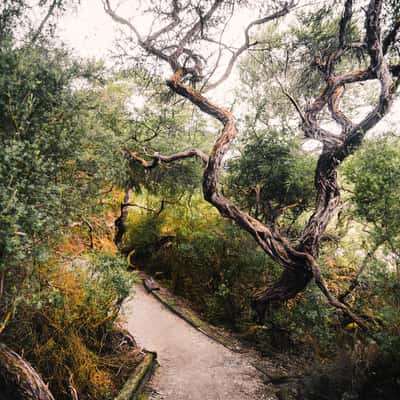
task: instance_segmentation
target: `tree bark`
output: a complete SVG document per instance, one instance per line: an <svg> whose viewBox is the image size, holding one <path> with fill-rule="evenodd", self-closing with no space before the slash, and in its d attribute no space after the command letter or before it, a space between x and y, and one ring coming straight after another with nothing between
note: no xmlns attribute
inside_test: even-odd
<svg viewBox="0 0 400 400"><path fill-rule="evenodd" d="M54 400L54 398L38 373L27 361L3 344L0 344L0 400Z"/></svg>
<svg viewBox="0 0 400 400"><path fill-rule="evenodd" d="M128 187L125 192L123 203L121 203L120 212L120 216L116 219L114 223L116 228L116 232L114 238L114 243L118 246L121 244L123 236L126 231L126 224L125 224L129 214L129 207L130 203L129 203L132 192L132 188Z"/></svg>
<svg viewBox="0 0 400 400"><path fill-rule="evenodd" d="M321 95L308 105L303 113L293 98L286 94L299 112L305 137L320 141L323 146L315 174L315 185L317 193L315 209L306 226L299 244L290 243L276 228L273 224L263 223L240 209L220 192L218 182L225 156L238 133L234 117L231 111L214 103L204 96L202 92L183 83L188 79L194 82L204 81L202 61L206 61L196 49L184 48L192 40L197 43L199 31L203 28L202 21L195 22L182 39L170 47L176 50L172 53L156 47L157 34L144 39L129 21L119 16L111 9L109 0L105 0L105 8L114 20L129 27L144 50L169 64L174 74L165 82L173 92L187 99L202 111L220 122L222 128L209 157L201 155L195 149L165 157L155 152L150 163L131 152L131 157L148 170L161 164L196 156L202 158L205 164L202 187L205 200L214 206L223 217L231 219L252 235L261 248L277 263L283 268L282 276L275 285L257 295L252 303L261 321L268 306L294 297L305 288L312 278L331 304L345 313L361 326L366 327L348 308L330 293L316 261L319 251L322 236L340 204L340 192L337 180L337 168L343 160L360 146L367 131L374 127L387 113L393 101L393 95L400 81L393 82L392 76L400 72L398 66L388 66L384 56L388 46L394 43L400 24L395 25L393 32L386 37L384 47L381 38L381 15L383 0L370 0L366 14L365 26L366 37L364 46L371 62L366 70L337 73L335 66L348 48L346 32L352 17L353 0L346 0L338 31L339 45L317 65L327 85ZM380 84L380 94L376 106L361 122L354 124L339 108L346 84L365 81L377 78ZM295 3L290 1L279 12L253 22L245 30L246 43L233 56L222 79L228 77L238 56L252 45L249 39L250 27L284 16ZM342 128L340 136L323 128L319 124L319 115L326 106L332 117ZM175 2L174 13L175 22L159 31L161 35L179 24L180 5ZM223 2L215 0L205 17L209 20L215 11ZM184 53L188 59L182 64L179 57ZM205 83L203 88L215 87ZM189 59L193 66L187 67Z"/></svg>

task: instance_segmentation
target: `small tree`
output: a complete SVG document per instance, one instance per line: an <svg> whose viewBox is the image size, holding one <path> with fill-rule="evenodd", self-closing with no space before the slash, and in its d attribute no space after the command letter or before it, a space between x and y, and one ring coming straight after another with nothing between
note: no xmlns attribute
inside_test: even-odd
<svg viewBox="0 0 400 400"><path fill-rule="evenodd" d="M286 94L300 115L304 137L321 141L322 147L315 173L316 202L314 211L308 221L298 243L292 243L270 223L262 222L243 211L220 192L218 182L225 156L238 133L233 113L228 109L220 106L204 96L206 92L219 86L230 74L240 55L258 43L250 38L253 28L282 18L295 8L295 2L268 2L263 8L270 8L269 12L250 23L244 30L244 41L240 47L232 48L220 40L233 12L242 6L242 2L220 0L182 3L178 1L152 3L155 23L164 23L162 28L145 36L127 19L117 13L109 0L103 0L105 11L118 23L127 27L129 34L145 53L170 66L173 75L165 82L172 92L188 100L201 110L222 124L222 129L209 156L194 148L167 157L156 153L147 161L134 152L130 152L130 157L147 169L151 169L162 163L169 163L191 157L197 157L204 162L203 187L204 198L216 208L222 216L231 219L252 235L264 251L283 268L282 276L275 284L258 295L254 300L254 308L262 320L268 305L288 300L304 290L313 278L318 286L331 304L341 310L365 328L364 323L330 293L317 263L322 235L335 214L340 203L340 192L336 170L343 160L360 146L366 133L378 123L389 111L399 80L394 83L393 78L400 76L400 65L390 65L388 60L400 26L399 20L391 21L384 33L382 18L383 0L370 0L365 15L365 36L361 43L354 43L348 33L353 19L353 0L346 0L335 38L324 46L324 35L320 38L322 50L313 59L313 66L320 74L324 87L322 93L302 109L290 94ZM348 84L377 80L380 88L378 98L372 111L358 123L354 123L340 108L342 98ZM342 60L348 60L354 49L368 61L362 69L354 71L343 69L348 67ZM338 135L320 126L321 113L326 107L335 122L342 128ZM202 51L207 46L214 46L219 54L215 65L210 65L210 57ZM220 69L221 54L226 51L231 52L227 65L219 77L213 78Z"/></svg>

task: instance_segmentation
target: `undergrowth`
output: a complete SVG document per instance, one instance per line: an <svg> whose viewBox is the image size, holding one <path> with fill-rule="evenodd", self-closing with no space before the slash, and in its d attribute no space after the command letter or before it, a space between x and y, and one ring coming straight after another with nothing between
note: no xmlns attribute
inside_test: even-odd
<svg viewBox="0 0 400 400"><path fill-rule="evenodd" d="M71 399L71 391L76 390L80 399L97 400L112 399L130 374L141 357L133 339L118 327L118 314L122 301L128 294L135 278L132 274L127 272L125 260L111 253L93 251L67 261L42 264L38 269L38 290L30 296L19 299L15 317L10 321L2 338L32 363L48 384L51 391L57 399Z"/></svg>

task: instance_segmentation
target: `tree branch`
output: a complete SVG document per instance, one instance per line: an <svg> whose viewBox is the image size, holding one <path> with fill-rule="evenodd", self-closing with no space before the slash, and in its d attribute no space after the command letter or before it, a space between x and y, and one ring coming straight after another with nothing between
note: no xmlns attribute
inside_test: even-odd
<svg viewBox="0 0 400 400"><path fill-rule="evenodd" d="M53 2L51 4L47 13L41 22L38 28L34 34L30 42L30 46L31 45L35 44L41 33L44 27L49 19L53 13L58 3L58 0L53 0Z"/></svg>
<svg viewBox="0 0 400 400"><path fill-rule="evenodd" d="M183 159L196 157L201 159L205 165L207 163L209 158L205 153L198 149L193 149L181 152L168 156L164 156L157 153L150 157L153 159L150 163L139 156L135 152L128 150L130 149L125 149L126 154L132 159L139 163L146 169L152 169L159 165L159 163L171 163L175 161L181 160Z"/></svg>
<svg viewBox="0 0 400 400"><path fill-rule="evenodd" d="M396 38L400 29L400 17L394 24L392 28L387 34L384 39L383 42L382 46L383 54L386 54L390 48L390 46L396 42Z"/></svg>
<svg viewBox="0 0 400 400"><path fill-rule="evenodd" d="M224 72L219 79L215 82L208 85L205 89L206 92L215 88L227 79L230 75L237 60L242 53L251 47L257 44L257 42L251 43L250 40L250 29L255 26L261 25L273 20L275 20L288 14L291 8L293 8L295 4L294 0L289 1L291 2L285 2L282 8L278 11L272 14L259 19L253 21L246 27L244 32L245 38L244 44L233 53Z"/></svg>
<svg viewBox="0 0 400 400"><path fill-rule="evenodd" d="M334 297L329 290L326 283L315 260L312 260L313 272L314 278L317 285L321 291L325 296L331 305L338 309L342 310L350 319L358 324L363 330L368 331L368 327L365 322L361 319L354 313L344 304Z"/></svg>
<svg viewBox="0 0 400 400"><path fill-rule="evenodd" d="M344 11L343 16L340 22L339 35L339 47L340 49L344 49L345 45L345 38L347 26L348 26L351 20L353 11L352 12L353 2L352 0L346 0L344 7Z"/></svg>

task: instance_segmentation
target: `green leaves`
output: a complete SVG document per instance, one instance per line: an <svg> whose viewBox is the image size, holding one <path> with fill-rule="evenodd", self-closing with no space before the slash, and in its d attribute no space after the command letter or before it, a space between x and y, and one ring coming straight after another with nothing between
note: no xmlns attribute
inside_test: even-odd
<svg viewBox="0 0 400 400"><path fill-rule="evenodd" d="M309 207L314 198L314 187L313 180L315 165L315 160L313 156L301 150L300 144L292 137L288 137L282 132L271 130L261 132L249 139L244 148L240 159L230 161L229 166L230 177L228 178L229 190L242 204L263 220L273 222L287 210L296 218Z"/></svg>
<svg viewBox="0 0 400 400"><path fill-rule="evenodd" d="M348 161L344 169L344 174L350 181L354 185L352 198L355 204L355 209L359 217L364 219L373 225L378 232L380 232L381 240L386 241L395 240L400 237L400 172L399 168L400 162L400 144L398 140L391 138L370 143Z"/></svg>

